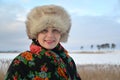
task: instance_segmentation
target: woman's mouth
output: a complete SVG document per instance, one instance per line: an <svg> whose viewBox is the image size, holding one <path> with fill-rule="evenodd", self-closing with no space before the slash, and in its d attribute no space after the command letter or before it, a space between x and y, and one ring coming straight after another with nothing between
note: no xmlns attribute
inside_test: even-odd
<svg viewBox="0 0 120 80"><path fill-rule="evenodd" d="M51 44L55 42L55 40L46 40L44 41L48 44Z"/></svg>

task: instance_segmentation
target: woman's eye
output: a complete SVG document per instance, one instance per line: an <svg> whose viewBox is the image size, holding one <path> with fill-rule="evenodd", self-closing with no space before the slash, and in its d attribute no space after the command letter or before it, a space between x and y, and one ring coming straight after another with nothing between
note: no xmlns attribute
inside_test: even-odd
<svg viewBox="0 0 120 80"><path fill-rule="evenodd" d="M41 31L41 33L45 33L49 32L45 29Z"/></svg>
<svg viewBox="0 0 120 80"><path fill-rule="evenodd" d="M60 33L60 31L56 29L54 29L53 32L56 33Z"/></svg>

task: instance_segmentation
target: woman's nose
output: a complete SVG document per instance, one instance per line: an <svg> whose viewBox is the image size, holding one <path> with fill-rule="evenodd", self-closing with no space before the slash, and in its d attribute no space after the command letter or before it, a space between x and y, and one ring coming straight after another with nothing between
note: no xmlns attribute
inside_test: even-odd
<svg viewBox="0 0 120 80"><path fill-rule="evenodd" d="M48 37L52 37L53 36L53 32L52 31L48 31L47 35Z"/></svg>

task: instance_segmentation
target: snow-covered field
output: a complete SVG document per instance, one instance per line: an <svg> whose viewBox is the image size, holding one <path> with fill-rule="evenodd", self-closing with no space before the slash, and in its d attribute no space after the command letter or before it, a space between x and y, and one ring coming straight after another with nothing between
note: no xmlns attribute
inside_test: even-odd
<svg viewBox="0 0 120 80"><path fill-rule="evenodd" d="M119 80L120 78L120 51L116 51L112 52L102 52L104 53L100 52L82 52L84 53L80 52L71 52L70 55L74 60L77 65L78 63L77 68L78 72L80 75L82 79L83 80ZM4 77L9 66L12 59L16 57L19 53L0 53L0 80L4 80Z"/></svg>
<svg viewBox="0 0 120 80"><path fill-rule="evenodd" d="M117 51L113 52L109 53L109 52L104 53L100 53L96 54L98 53L93 54L89 53L77 54L70 54L71 58L72 56L73 58L77 65L78 64L111 64L120 65L120 51Z"/></svg>
<svg viewBox="0 0 120 80"><path fill-rule="evenodd" d="M111 52L103 53L93 53L95 54L89 53L70 53L70 55L74 60L76 64L81 64L79 65L88 64L111 64L120 65L120 51L115 51L113 52L109 53ZM12 59L16 57L14 56L16 56L20 53L8 53L10 54L6 53L0 53L0 59Z"/></svg>

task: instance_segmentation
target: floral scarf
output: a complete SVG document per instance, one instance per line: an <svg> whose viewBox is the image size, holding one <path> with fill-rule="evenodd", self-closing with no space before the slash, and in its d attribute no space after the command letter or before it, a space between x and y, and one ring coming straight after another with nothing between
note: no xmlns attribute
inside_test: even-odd
<svg viewBox="0 0 120 80"><path fill-rule="evenodd" d="M81 80L77 72L75 64L72 58L69 56L67 51L59 44L53 49L52 50L48 50L44 48L39 45L38 45L33 42L30 46L30 51L27 51L23 52L14 59L11 64L9 68L5 77L5 80Z"/></svg>

